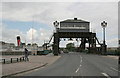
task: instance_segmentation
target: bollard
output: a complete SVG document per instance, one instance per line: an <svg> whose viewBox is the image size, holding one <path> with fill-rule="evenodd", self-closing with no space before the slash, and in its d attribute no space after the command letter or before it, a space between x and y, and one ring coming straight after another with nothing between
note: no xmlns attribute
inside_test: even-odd
<svg viewBox="0 0 120 78"><path fill-rule="evenodd" d="M21 62L21 57L20 60Z"/></svg>
<svg viewBox="0 0 120 78"><path fill-rule="evenodd" d="M5 64L5 59L3 59L3 63Z"/></svg>
<svg viewBox="0 0 120 78"><path fill-rule="evenodd" d="M12 62L12 57L11 59L11 64Z"/></svg>
<svg viewBox="0 0 120 78"><path fill-rule="evenodd" d="M24 62L24 58L23 56L23 60Z"/></svg>
<svg viewBox="0 0 120 78"><path fill-rule="evenodd" d="M17 61L18 63L18 59L17 57Z"/></svg>
<svg viewBox="0 0 120 78"><path fill-rule="evenodd" d="M120 55L118 58L118 63L120 66Z"/></svg>

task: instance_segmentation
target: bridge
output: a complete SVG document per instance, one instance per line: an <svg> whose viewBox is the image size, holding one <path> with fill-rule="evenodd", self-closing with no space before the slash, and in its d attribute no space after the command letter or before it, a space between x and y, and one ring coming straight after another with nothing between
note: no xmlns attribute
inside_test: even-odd
<svg viewBox="0 0 120 78"><path fill-rule="evenodd" d="M81 43L79 47L78 46L78 51L84 50L86 46L85 44L88 43L89 45L88 49L88 53L94 53L101 54L105 54L106 50L107 45L106 47L106 45L104 46L102 43L100 43L96 36L96 33L90 32L90 22L75 18L73 19L68 19L60 22L60 23L56 21L53 23L56 29L56 32L54 32L49 41L49 42L44 44L46 47L46 49L48 44L49 44L53 37L54 37L53 48L53 54L56 55L60 54L59 49L59 45L61 37L62 38L70 38L70 39L74 38L78 39L76 38L81 38ZM100 45L100 47L95 46L97 45ZM104 49L104 48L105 46L105 52L103 49Z"/></svg>

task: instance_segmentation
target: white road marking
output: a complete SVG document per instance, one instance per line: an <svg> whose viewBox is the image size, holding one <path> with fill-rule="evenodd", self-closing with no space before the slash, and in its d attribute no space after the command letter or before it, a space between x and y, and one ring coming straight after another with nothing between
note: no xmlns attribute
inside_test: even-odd
<svg viewBox="0 0 120 78"><path fill-rule="evenodd" d="M79 67L76 71L76 74L79 70Z"/></svg>
<svg viewBox="0 0 120 78"><path fill-rule="evenodd" d="M82 66L81 64L80 67Z"/></svg>
<svg viewBox="0 0 120 78"><path fill-rule="evenodd" d="M82 58L80 62L81 64L82 62Z"/></svg>
<svg viewBox="0 0 120 78"><path fill-rule="evenodd" d="M120 71L112 67L110 68L114 70L116 70L114 71L120 72Z"/></svg>
<svg viewBox="0 0 120 78"><path fill-rule="evenodd" d="M81 60L80 63L82 63L82 56L80 56Z"/></svg>
<svg viewBox="0 0 120 78"><path fill-rule="evenodd" d="M105 77L110 78L111 78L108 74L104 73L102 73Z"/></svg>
<svg viewBox="0 0 120 78"><path fill-rule="evenodd" d="M77 73L80 69L80 68L82 65L81 66L82 60L82 56L80 54L80 60L81 58L80 63L80 64L78 68L75 72Z"/></svg>

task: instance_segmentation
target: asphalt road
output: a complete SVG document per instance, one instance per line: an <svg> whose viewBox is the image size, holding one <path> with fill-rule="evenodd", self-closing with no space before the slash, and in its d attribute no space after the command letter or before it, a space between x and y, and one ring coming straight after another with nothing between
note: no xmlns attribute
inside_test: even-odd
<svg viewBox="0 0 120 78"><path fill-rule="evenodd" d="M118 60L116 59L106 57L102 57L101 55L83 54L74 52L66 54L61 54L61 58L59 59L51 65L48 66L39 70L25 74L23 75L26 76L80 76L84 78L84 76L102 76L106 78L112 78L112 76L118 76L118 71L119 73L118 66Z"/></svg>

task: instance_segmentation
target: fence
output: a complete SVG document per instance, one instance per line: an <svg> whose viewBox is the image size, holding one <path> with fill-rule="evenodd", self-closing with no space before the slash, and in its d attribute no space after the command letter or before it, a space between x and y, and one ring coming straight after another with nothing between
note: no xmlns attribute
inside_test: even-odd
<svg viewBox="0 0 120 78"><path fill-rule="evenodd" d="M14 58L2 59L2 61L0 61L4 64L12 63L24 61L26 59L23 57L19 57L21 58Z"/></svg>

